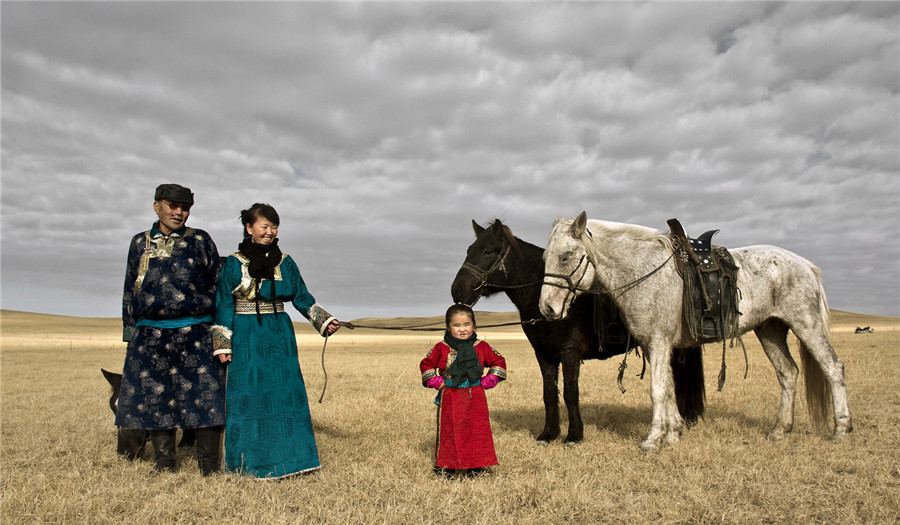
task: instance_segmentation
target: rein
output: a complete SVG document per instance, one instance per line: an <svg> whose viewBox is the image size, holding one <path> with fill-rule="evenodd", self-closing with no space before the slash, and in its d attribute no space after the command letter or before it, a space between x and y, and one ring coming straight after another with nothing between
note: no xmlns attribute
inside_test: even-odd
<svg viewBox="0 0 900 525"><path fill-rule="evenodd" d="M446 327L430 327L426 325L410 326L399 326L367 325L355 324L350 322L342 321L340 325L350 330L359 328L382 330L419 331L445 331ZM324 382L322 392L318 401L319 405L323 402L328 380L327 371L325 365L325 352L329 336L326 333L321 355L321 365L324 376ZM535 324L546 320L536 318L523 321L479 326L479 328L492 328L519 325L523 326Z"/></svg>
<svg viewBox="0 0 900 525"><path fill-rule="evenodd" d="M582 256L578 264L569 275L555 274L545 273L545 278L550 277L564 280L566 284L564 285L553 282L543 281L542 284L549 286L565 289L573 293L578 292L599 295L611 295L616 292L624 291L633 287L639 284L661 270L674 256L675 251L669 257L658 266L647 274L629 283L610 290L602 290L582 288L579 287L587 272L587 265L578 283L573 283L572 277L581 265L586 256ZM589 264L594 264L596 272L596 263L592 262Z"/></svg>
<svg viewBox="0 0 900 525"><path fill-rule="evenodd" d="M351 330L359 328L381 330L410 331L445 331L447 327L437 327L425 325L405 326L364 325L341 321L341 326ZM538 318L517 322L513 322L489 325L478 325L478 329L485 328L491 328L521 325L532 325L546 320Z"/></svg>

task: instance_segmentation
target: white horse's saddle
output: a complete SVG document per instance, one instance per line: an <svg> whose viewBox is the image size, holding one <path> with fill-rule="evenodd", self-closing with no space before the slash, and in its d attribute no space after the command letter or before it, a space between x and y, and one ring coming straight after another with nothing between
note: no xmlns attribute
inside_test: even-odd
<svg viewBox="0 0 900 525"><path fill-rule="evenodd" d="M684 282L683 299L684 319L693 337L700 342L725 339L738 336L738 319L740 315L738 307L737 273L738 269L730 253L724 247L711 245L712 237L720 230L711 230L694 239L688 238L677 219L672 219L668 221L670 227L676 254L676 266Z"/></svg>

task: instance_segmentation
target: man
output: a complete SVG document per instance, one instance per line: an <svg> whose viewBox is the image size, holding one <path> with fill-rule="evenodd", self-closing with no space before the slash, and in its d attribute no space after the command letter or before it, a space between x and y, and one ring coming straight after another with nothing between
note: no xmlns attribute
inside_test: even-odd
<svg viewBox="0 0 900 525"><path fill-rule="evenodd" d="M176 184L163 184L156 188L153 207L158 219L150 230L137 234L132 238L128 255L123 297L123 340L128 342L115 425L125 428L148 429L154 448L157 471L174 471L176 467L175 436L177 428L195 428L198 462L203 476L219 471L220 439L224 418L224 369L213 356L210 328L215 314L216 284L221 263L215 244L205 231L185 227L194 199L189 189Z"/></svg>

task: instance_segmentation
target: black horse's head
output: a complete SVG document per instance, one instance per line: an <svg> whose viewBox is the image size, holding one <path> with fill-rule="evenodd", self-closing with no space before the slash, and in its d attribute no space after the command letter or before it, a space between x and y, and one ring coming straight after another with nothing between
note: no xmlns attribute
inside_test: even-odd
<svg viewBox="0 0 900 525"><path fill-rule="evenodd" d="M131 429L119 428L117 431L117 452L130 460L132 460L143 457L145 445L149 438L149 434L146 430L138 429ZM121 387L122 375L102 369L100 369L111 388L111 395L109 401L110 408L115 415L117 412L118 399Z"/></svg>
<svg viewBox="0 0 900 525"><path fill-rule="evenodd" d="M489 224L487 228L483 228L473 220L472 225L477 239L468 247L466 259L457 274L451 286L451 293L454 302L466 304L470 306L474 305L480 297L487 297L501 291L503 286L509 285L509 273L507 267L507 262L510 252L522 256L516 239L509 228L497 219Z"/></svg>

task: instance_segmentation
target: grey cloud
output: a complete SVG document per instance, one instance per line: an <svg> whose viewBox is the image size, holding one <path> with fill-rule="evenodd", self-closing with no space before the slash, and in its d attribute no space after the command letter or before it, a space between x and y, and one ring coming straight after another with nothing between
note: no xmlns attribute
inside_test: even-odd
<svg viewBox="0 0 900 525"><path fill-rule="evenodd" d="M554 216L588 211L588 216L665 228L665 220L678 215L691 233L721 227L717 241L727 245L773 243L796 251L822 267L832 307L899 316L900 276L877 263L900 258L895 230L900 210L900 137L898 5L889 3L510 4L224 3L6 3L2 5L3 131L3 307L86 315L117 315L127 239L152 223L151 192L159 182L182 182L198 195L190 224L210 231L223 254L233 251L241 238L238 211L257 201L273 203L282 215L281 245L298 260L314 295L344 316L439 314L449 299L448 286L472 238L470 222L500 217L523 239L543 246ZM854 243L853 253L833 250L836 238ZM490 307L512 308L501 300Z"/></svg>

